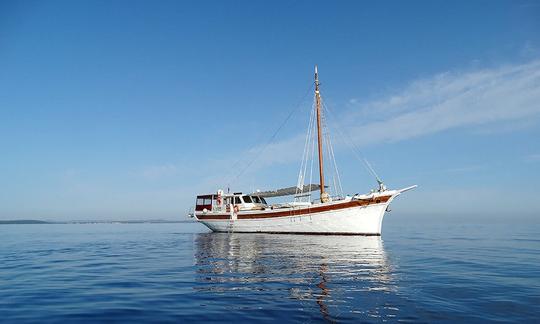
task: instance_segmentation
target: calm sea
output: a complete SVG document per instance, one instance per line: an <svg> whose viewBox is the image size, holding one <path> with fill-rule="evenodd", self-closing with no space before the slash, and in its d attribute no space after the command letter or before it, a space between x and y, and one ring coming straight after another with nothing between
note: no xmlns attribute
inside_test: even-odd
<svg viewBox="0 0 540 324"><path fill-rule="evenodd" d="M428 322L487 321L540 322L540 225L534 221L523 222L407 221L392 214L385 219L383 237L310 236L253 234L211 234L198 224L130 224L0 225L0 322L125 322L129 321L168 322L178 321L231 322L374 322L389 321Z"/></svg>

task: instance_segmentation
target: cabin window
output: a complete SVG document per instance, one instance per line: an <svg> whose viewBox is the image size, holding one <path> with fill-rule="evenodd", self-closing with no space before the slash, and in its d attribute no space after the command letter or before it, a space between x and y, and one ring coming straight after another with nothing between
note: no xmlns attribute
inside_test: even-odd
<svg viewBox="0 0 540 324"><path fill-rule="evenodd" d="M263 204L267 205L267 204L266 200L262 197L260 197L261 200Z"/></svg>
<svg viewBox="0 0 540 324"><path fill-rule="evenodd" d="M252 196L253 202L255 203L259 203L260 205L261 201L260 198L257 196Z"/></svg>
<svg viewBox="0 0 540 324"><path fill-rule="evenodd" d="M241 200L239 196L235 196L234 199L234 204L242 204Z"/></svg>
<svg viewBox="0 0 540 324"><path fill-rule="evenodd" d="M212 210L213 200L214 196L210 195L206 195L204 196L198 196L196 200L196 206L195 210L198 211L203 211L204 209L211 210Z"/></svg>
<svg viewBox="0 0 540 324"><path fill-rule="evenodd" d="M252 200L250 196L243 196L243 199L245 203L252 203Z"/></svg>
<svg viewBox="0 0 540 324"><path fill-rule="evenodd" d="M212 205L212 199L210 198L198 198L196 202L196 205L201 205L202 207L202 205L206 206L208 205Z"/></svg>

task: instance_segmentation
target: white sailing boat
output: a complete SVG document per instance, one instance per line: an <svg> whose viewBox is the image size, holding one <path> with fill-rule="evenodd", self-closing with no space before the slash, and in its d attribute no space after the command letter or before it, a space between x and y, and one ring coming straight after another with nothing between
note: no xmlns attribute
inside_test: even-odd
<svg viewBox="0 0 540 324"><path fill-rule="evenodd" d="M314 107L312 111L297 186L278 190L245 194L240 192L228 193L219 190L214 194L198 195L193 215L200 222L215 232L315 234L348 235L381 235L383 217L393 199L406 191L413 189L416 185L397 190L389 190L377 176L378 188L366 194L343 195L342 193L330 196L325 183L323 156L323 145L327 146L327 153L334 165L337 176L337 182L334 177L334 191L341 186L330 141L327 132L323 132L323 114L317 68L315 66L315 90ZM309 166L312 179L313 160L316 137L319 173L319 185L304 184ZM265 197L294 196L293 202L280 204L268 204ZM320 191L319 199L314 200L311 193L316 190ZM309 160L311 155L311 165Z"/></svg>

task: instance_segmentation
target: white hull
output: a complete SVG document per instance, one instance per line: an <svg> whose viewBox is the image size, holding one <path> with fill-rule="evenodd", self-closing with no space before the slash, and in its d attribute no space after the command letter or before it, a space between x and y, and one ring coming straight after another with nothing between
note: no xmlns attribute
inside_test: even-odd
<svg viewBox="0 0 540 324"><path fill-rule="evenodd" d="M199 219L199 221L215 232L246 232L251 233L255 232L274 233L320 234L364 235L381 235L382 223L385 212L387 207L395 196L392 196L388 201L379 203L311 213L299 215L263 218L239 219L221 219L217 220L203 219ZM336 203L330 203L329 206L335 206L340 204L340 201Z"/></svg>

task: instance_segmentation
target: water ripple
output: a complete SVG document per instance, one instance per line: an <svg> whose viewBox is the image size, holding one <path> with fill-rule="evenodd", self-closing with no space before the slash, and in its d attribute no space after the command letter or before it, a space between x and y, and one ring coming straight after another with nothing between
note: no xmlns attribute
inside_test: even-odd
<svg viewBox="0 0 540 324"><path fill-rule="evenodd" d="M211 234L196 225L176 224L142 224L136 225L103 224L99 225L13 225L0 227L3 242L0 246L0 313L4 322L118 321L173 322L179 321L308 322L378 322L385 321L424 322L489 321L538 322L540 299L540 242L537 238L538 225L512 231L496 226L473 226L468 234L461 225L423 225L423 232L416 225L387 226L383 239L375 237L308 236L252 234Z"/></svg>

